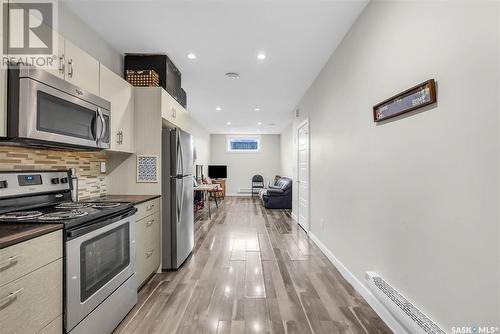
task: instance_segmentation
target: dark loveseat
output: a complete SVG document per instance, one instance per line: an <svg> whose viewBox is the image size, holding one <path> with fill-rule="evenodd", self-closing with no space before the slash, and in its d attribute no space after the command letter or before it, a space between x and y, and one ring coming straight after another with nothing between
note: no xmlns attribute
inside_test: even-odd
<svg viewBox="0 0 500 334"><path fill-rule="evenodd" d="M282 177L274 185L270 185L263 194L262 199L265 207L269 209L292 209L292 179L286 177Z"/></svg>

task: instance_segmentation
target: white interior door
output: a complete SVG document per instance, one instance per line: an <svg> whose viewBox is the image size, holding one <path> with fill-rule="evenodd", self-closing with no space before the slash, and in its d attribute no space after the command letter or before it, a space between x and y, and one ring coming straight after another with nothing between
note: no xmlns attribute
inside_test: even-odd
<svg viewBox="0 0 500 334"><path fill-rule="evenodd" d="M308 121L304 121L298 128L298 200L298 223L307 233L309 230L309 126Z"/></svg>

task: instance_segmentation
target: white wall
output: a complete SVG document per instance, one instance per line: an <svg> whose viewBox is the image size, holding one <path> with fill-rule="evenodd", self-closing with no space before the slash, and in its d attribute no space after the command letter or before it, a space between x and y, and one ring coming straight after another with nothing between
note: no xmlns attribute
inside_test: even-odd
<svg viewBox="0 0 500 334"><path fill-rule="evenodd" d="M377 271L447 331L453 326L500 326L499 185L499 7L498 2L464 1L422 2L371 1L299 104L302 116L284 134L281 145L287 148L288 131L295 132L297 123L306 116L310 117L311 151L311 232L361 281L366 270ZM438 103L435 108L377 125L372 120L372 106L390 96L429 78L435 78L438 83ZM294 162L282 163L282 174L289 173Z"/></svg>
<svg viewBox="0 0 500 334"><path fill-rule="evenodd" d="M193 145L196 152L196 159L194 162L193 171L193 175L195 175L195 165L204 165L204 172L207 173L207 166L210 161L210 156L211 144L210 146L211 139L211 135L202 125L192 118L190 118L189 123L189 128L185 129L193 136Z"/></svg>
<svg viewBox="0 0 500 334"><path fill-rule="evenodd" d="M297 196L297 134L297 126L294 121L281 133L280 140L281 159L280 170L280 175L288 177L293 179L292 194L292 213L296 218Z"/></svg>
<svg viewBox="0 0 500 334"><path fill-rule="evenodd" d="M59 1L58 12L59 12L58 29L60 34L71 41L74 44L92 56L121 77L123 77L123 55L110 46L110 44L106 41L95 31L78 17L63 1Z"/></svg>
<svg viewBox="0 0 500 334"><path fill-rule="evenodd" d="M251 188L251 179L253 175L259 174L263 176L266 184L271 180L280 172L280 135L261 135L261 148L260 152L252 153L242 153L228 152L227 149L226 135L216 134L211 134L211 143L210 160L212 164L218 164L227 165L228 173L228 177L226 183L226 193L229 195L237 195L240 188Z"/></svg>

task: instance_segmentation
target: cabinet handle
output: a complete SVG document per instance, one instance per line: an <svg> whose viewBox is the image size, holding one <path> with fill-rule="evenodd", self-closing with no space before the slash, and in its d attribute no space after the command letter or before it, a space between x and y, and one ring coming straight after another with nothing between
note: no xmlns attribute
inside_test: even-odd
<svg viewBox="0 0 500 334"><path fill-rule="evenodd" d="M17 255L16 255L9 257L7 260L0 262L0 271L1 271L10 267L18 263L18 258L20 257Z"/></svg>
<svg viewBox="0 0 500 334"><path fill-rule="evenodd" d="M63 55L59 57L59 72L63 75L64 75L65 69L65 56Z"/></svg>
<svg viewBox="0 0 500 334"><path fill-rule="evenodd" d="M123 133L122 131L118 131L117 134L117 144L121 144L119 145L123 144Z"/></svg>
<svg viewBox="0 0 500 334"><path fill-rule="evenodd" d="M150 227L154 222L154 220L150 220L152 221L148 221L146 224L146 227Z"/></svg>
<svg viewBox="0 0 500 334"><path fill-rule="evenodd" d="M175 118L176 118L176 110L173 106L172 108L172 117Z"/></svg>
<svg viewBox="0 0 500 334"><path fill-rule="evenodd" d="M6 307L16 300L18 295L25 289L23 288L21 288L17 290L13 292L12 292L5 297L1 298L0 301L0 309L2 309Z"/></svg>
<svg viewBox="0 0 500 334"><path fill-rule="evenodd" d="M69 59L68 62L68 77L71 78L73 77L73 68L72 59Z"/></svg>
<svg viewBox="0 0 500 334"><path fill-rule="evenodd" d="M149 204L151 205L148 205L146 209L147 211L151 211L154 207L154 204Z"/></svg>
<svg viewBox="0 0 500 334"><path fill-rule="evenodd" d="M146 258L148 258L154 253L154 249L149 250L151 251L147 251L145 252Z"/></svg>

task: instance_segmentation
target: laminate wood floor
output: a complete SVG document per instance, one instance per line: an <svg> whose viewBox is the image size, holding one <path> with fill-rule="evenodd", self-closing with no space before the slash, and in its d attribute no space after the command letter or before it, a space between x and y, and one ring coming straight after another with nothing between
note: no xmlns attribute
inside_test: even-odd
<svg viewBox="0 0 500 334"><path fill-rule="evenodd" d="M230 197L224 200L217 210L213 211L211 220L205 215L198 215L195 225L195 247L192 255L178 271L157 274L139 291L139 302L114 332L122 334L135 333L327 333L393 333L364 300L340 274L319 249L293 220L287 210L265 210L258 199Z"/></svg>

